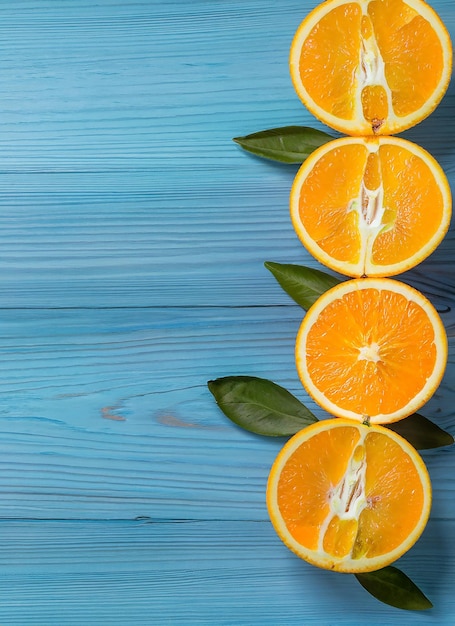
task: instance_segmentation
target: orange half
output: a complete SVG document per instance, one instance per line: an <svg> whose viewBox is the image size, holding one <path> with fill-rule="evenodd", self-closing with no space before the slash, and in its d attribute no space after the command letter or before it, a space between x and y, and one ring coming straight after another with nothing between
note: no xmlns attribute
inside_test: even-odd
<svg viewBox="0 0 455 626"><path fill-rule="evenodd" d="M298 171L291 190L290 205L292 223L299 238L312 255L322 263L338 272L351 276L392 276L412 268L431 254L443 239L450 225L452 206L451 192L446 176L436 160L426 151L416 144L397 137L344 137L327 143L311 154Z"/></svg>
<svg viewBox="0 0 455 626"><path fill-rule="evenodd" d="M397 421L415 412L429 400L441 382L447 362L447 338L442 321L432 305L420 292L401 282L385 278L366 278L345 281L325 292L308 311L298 332L296 343L296 364L301 381L308 392L319 405L334 416L370 423L388 423Z"/></svg>
<svg viewBox="0 0 455 626"><path fill-rule="evenodd" d="M418 123L434 110L447 90L452 70L452 49L450 37L440 18L424 0L327 0L317 6L300 25L292 42L290 54L290 73L297 94L312 113L329 126L349 135L395 134Z"/></svg>
<svg viewBox="0 0 455 626"><path fill-rule="evenodd" d="M399 435L381 426L367 426L346 420L330 419L318 422L299 432L287 442L278 455L270 471L266 496L269 515L276 532L285 544L300 557L319 567L348 573L372 571L384 567L397 559L415 543L425 528L431 508L431 483L423 461L415 449Z"/></svg>

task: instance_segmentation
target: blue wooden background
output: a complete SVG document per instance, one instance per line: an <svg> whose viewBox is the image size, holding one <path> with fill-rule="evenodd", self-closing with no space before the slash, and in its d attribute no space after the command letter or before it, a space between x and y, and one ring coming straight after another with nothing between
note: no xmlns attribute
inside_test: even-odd
<svg viewBox="0 0 455 626"><path fill-rule="evenodd" d="M262 266L265 260L316 265L298 242L288 218L288 194L297 167L270 163L243 153L231 140L234 136L292 123L321 127L301 105L288 78L287 56L293 33L314 2L307 0L6 0L0 1L0 565L0 625L25 624L282 625L455 624L455 448L423 453L434 483L434 507L422 540L398 563L436 604L431 612L409 614L377 603L349 576L317 570L294 557L277 538L267 518L264 493L269 468L283 441L250 435L225 420L206 388L206 380L230 374L261 375L285 386L323 416L306 397L298 381L293 361L294 337L303 315ZM403 278L427 294L441 313L450 338L450 359L444 382L423 413L454 434L455 241L453 228L433 256ZM433 116L403 135L429 149L455 183L455 86L451 87ZM455 38L454 0L436 0L432 3Z"/></svg>

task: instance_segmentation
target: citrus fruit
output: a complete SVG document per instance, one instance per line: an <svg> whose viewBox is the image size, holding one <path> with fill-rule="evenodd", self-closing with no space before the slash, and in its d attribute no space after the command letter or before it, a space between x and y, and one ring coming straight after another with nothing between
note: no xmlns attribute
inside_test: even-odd
<svg viewBox="0 0 455 626"><path fill-rule="evenodd" d="M381 426L369 426L335 418L316 422L293 436L280 451L270 471L266 497L269 514L275 530L284 543L301 558L319 567L348 573L372 571L392 563L412 546L424 530L431 509L431 483L423 461L415 449L402 437Z"/></svg>
<svg viewBox="0 0 455 626"><path fill-rule="evenodd" d="M447 338L443 324L435 308L420 292L404 283L388 278L365 278L345 281L325 292L311 307L302 322L296 339L296 365L301 381L308 392L319 405L334 416L370 423L388 423L397 421L415 412L433 395L443 376L447 360Z"/></svg>
<svg viewBox="0 0 455 626"><path fill-rule="evenodd" d="M348 276L391 276L407 270L416 265L434 251L445 235L450 224L452 203L450 188L445 174L435 159L419 145L397 137L344 137L327 143L312 153L299 169L292 187L290 198L291 219L298 237L313 256L326 266Z"/></svg>
<svg viewBox="0 0 455 626"><path fill-rule="evenodd" d="M303 21L295 34L290 50L290 71L295 90L302 101L315 116L331 127L349 135L394 134L414 125L429 115L436 107L447 89L451 74L452 52L450 37L439 16L422 0L327 0L318 5Z"/></svg>

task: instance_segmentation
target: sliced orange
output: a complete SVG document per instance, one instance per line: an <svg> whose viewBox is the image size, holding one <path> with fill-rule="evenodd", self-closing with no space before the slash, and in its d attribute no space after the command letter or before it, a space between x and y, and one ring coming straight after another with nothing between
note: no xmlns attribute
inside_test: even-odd
<svg viewBox="0 0 455 626"><path fill-rule="evenodd" d="M391 276L405 271L416 265L433 252L445 235L450 224L452 204L450 188L445 174L434 158L418 145L397 137L344 137L325 144L311 154L298 171L290 194L290 206L292 223L300 240L314 257L330 268L349 276Z"/></svg>
<svg viewBox="0 0 455 626"><path fill-rule="evenodd" d="M303 21L295 34L290 51L290 68L292 80L298 96L315 116L331 127L349 135L395 134L418 123L434 110L445 93L450 80L452 64L452 48L449 34L441 20L431 7L422 0L327 0L318 5Z"/></svg>
<svg viewBox="0 0 455 626"><path fill-rule="evenodd" d="M431 508L431 485L427 470L419 454L405 439L384 427L356 424L348 420L330 419L315 423L296 434L282 448L271 469L267 487L267 506L273 526L284 543L299 556L316 566L347 573L373 571L394 562L415 543L425 528Z"/></svg>
<svg viewBox="0 0 455 626"><path fill-rule="evenodd" d="M418 410L433 394L439 385L445 370L447 359L447 338L442 321L431 303L418 291L404 283L389 278L367 278L345 281L325 292L308 311L298 332L296 343L296 364L301 381L308 392L319 405L334 416L370 423L388 423L400 420Z"/></svg>

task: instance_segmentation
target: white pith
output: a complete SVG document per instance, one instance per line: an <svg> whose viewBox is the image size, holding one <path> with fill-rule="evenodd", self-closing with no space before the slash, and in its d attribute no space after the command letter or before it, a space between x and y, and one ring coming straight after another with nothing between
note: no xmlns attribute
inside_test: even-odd
<svg viewBox="0 0 455 626"><path fill-rule="evenodd" d="M340 521L358 520L361 513L368 505L365 488L366 488L366 474L367 464L364 454L358 461L355 457L356 447L352 453L348 466L344 475L340 481L329 495L329 504L330 510L321 527L318 550L322 553L326 552L324 548L324 539L328 528L332 520L337 517ZM361 440L356 444L361 447L367 432L361 432ZM352 556L352 550L349 556Z"/></svg>
<svg viewBox="0 0 455 626"><path fill-rule="evenodd" d="M398 116L394 113L391 97L391 92L384 75L384 64L374 38L363 39L360 52L360 67L357 72L356 77L358 82L356 91L355 106L355 113L352 120L343 120L327 111L323 110L312 98L301 81L299 70L299 52L303 43L313 28L322 17L337 7L348 3L348 0L327 0L309 14L296 32L289 62L292 80L301 98L313 114L329 126L347 134L358 135L372 135L372 124L365 120L360 99L362 88L367 85L380 85L384 88L387 95L388 107L388 118L380 133L386 135L395 134L413 126L420 118L428 115L435 109L447 87L450 80L452 69L452 50L450 37L446 28L432 8L421 0L404 0L407 5L418 13L431 24L438 37L443 44L443 70L439 81L434 91L428 98L424 106L415 111L404 116ZM368 6L371 0L355 0L361 8L363 16L368 14ZM420 113L425 107L425 115ZM360 69L363 64L364 70Z"/></svg>
<svg viewBox="0 0 455 626"><path fill-rule="evenodd" d="M377 363L381 360L380 355L380 346L374 342L374 343L362 346L359 350L358 360L364 360L372 362Z"/></svg>
<svg viewBox="0 0 455 626"><path fill-rule="evenodd" d="M348 204L347 212L355 211L358 215L358 227L361 240L360 251L360 260L358 265L361 269L361 274L366 274L369 269L369 260L372 256L372 252L375 240L384 228L383 219L386 208L384 204L384 188L382 182L377 189L373 190L366 188L364 180L362 180L359 195ZM370 142L366 144L369 153L376 153L379 148L379 144Z"/></svg>
<svg viewBox="0 0 455 626"><path fill-rule="evenodd" d="M356 88L354 112L355 119L362 119L364 116L361 98L363 89L369 86L382 86L386 94L388 107L388 122L395 123L398 119L393 110L392 93L388 85L385 74L385 64L373 33L369 38L361 37L360 54L358 68L356 74ZM367 3L361 7L363 15L367 15Z"/></svg>

